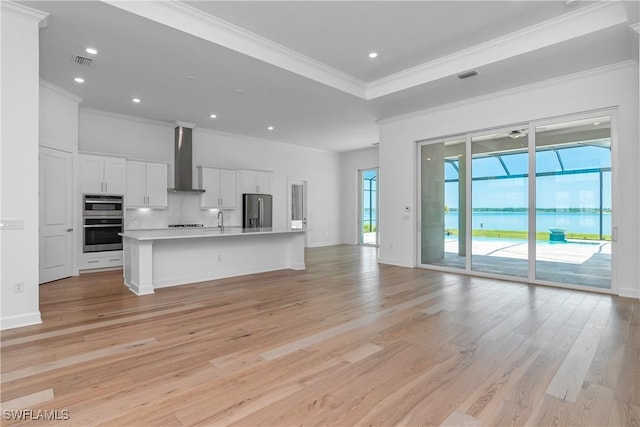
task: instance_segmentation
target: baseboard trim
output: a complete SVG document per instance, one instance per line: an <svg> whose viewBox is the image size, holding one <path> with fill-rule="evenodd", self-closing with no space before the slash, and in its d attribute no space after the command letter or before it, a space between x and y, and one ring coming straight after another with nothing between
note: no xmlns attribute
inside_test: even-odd
<svg viewBox="0 0 640 427"><path fill-rule="evenodd" d="M401 260L397 260L382 258L378 258L378 263L382 264L391 265L410 268L416 267L412 264Z"/></svg>
<svg viewBox="0 0 640 427"><path fill-rule="evenodd" d="M24 315L14 316L6 318L1 319L0 324L0 330L5 330L10 329L42 323L41 315L39 311L37 312Z"/></svg>
<svg viewBox="0 0 640 427"><path fill-rule="evenodd" d="M343 243L337 242L317 242L315 243L307 244L306 248L312 248L323 247L340 245Z"/></svg>
<svg viewBox="0 0 640 427"><path fill-rule="evenodd" d="M619 288L618 296L628 298L640 299L640 288Z"/></svg>
<svg viewBox="0 0 640 427"><path fill-rule="evenodd" d="M260 266L253 269L236 269L224 270L213 272L207 272L200 274L188 276L174 277L154 281L153 286L154 289L191 284L222 279L227 278L268 272L288 269L297 270L303 270L306 268L304 263L294 263L292 264L287 263L283 264L276 264L264 266Z"/></svg>

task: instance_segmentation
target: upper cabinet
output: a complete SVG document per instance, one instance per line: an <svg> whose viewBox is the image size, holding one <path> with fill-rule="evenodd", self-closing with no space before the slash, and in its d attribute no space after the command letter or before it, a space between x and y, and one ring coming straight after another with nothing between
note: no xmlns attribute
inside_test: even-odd
<svg viewBox="0 0 640 427"><path fill-rule="evenodd" d="M218 209L236 209L236 203L237 188L236 181L236 172L233 170L212 168L199 166L198 169L200 187L206 191L201 195L201 208Z"/></svg>
<svg viewBox="0 0 640 427"><path fill-rule="evenodd" d="M124 195L125 191L125 158L120 158L96 155L80 154L79 159L80 168L79 169L80 187L82 194L107 194Z"/></svg>
<svg viewBox="0 0 640 427"><path fill-rule="evenodd" d="M147 162L137 161L126 161L127 172L126 187L126 208L166 208L168 204L167 189L167 179L168 167L166 163Z"/></svg>
<svg viewBox="0 0 640 427"><path fill-rule="evenodd" d="M248 193L271 194L271 186L272 172L249 170L242 170L238 172L240 181L241 191L242 194Z"/></svg>

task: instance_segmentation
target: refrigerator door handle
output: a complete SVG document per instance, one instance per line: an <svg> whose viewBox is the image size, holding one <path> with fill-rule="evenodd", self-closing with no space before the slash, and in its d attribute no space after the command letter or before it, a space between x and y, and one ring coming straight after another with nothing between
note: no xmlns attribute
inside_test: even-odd
<svg viewBox="0 0 640 427"><path fill-rule="evenodd" d="M261 198L258 199L259 209L259 218L260 218L259 222L259 226L262 227L263 227L264 214L264 210L263 199Z"/></svg>

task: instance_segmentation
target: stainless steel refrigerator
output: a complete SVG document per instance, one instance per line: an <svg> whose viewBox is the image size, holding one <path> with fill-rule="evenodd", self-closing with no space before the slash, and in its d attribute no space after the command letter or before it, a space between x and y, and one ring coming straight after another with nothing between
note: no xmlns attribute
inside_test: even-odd
<svg viewBox="0 0 640 427"><path fill-rule="evenodd" d="M243 228L272 228L272 196L267 194L243 194Z"/></svg>

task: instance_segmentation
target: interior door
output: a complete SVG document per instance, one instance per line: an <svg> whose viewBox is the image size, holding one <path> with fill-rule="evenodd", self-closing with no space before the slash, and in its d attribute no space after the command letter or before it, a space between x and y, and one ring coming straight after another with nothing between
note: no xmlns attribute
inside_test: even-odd
<svg viewBox="0 0 640 427"><path fill-rule="evenodd" d="M39 282L43 283L71 276L73 255L72 250L72 239L73 235L72 220L72 210L73 206L72 193L72 153L41 147L39 153L39 241L40 267Z"/></svg>

